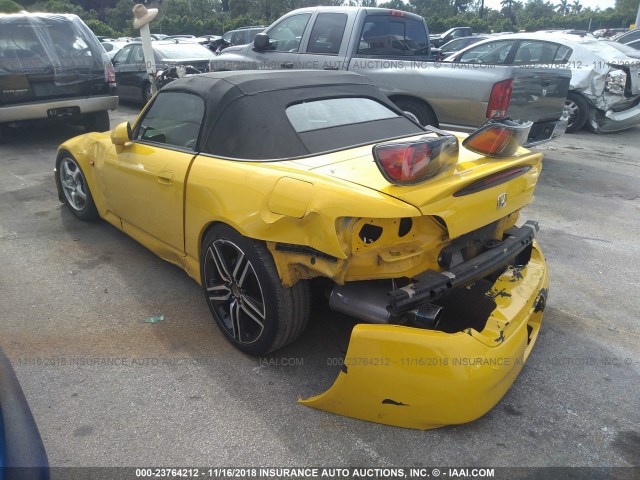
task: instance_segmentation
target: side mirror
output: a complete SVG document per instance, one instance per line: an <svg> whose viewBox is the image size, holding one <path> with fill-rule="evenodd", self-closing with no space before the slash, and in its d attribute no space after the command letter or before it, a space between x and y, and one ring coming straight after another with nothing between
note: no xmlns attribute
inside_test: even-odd
<svg viewBox="0 0 640 480"><path fill-rule="evenodd" d="M254 47L258 50L266 50L269 45L269 38L268 34L264 33L258 33L255 38L254 41Z"/></svg>
<svg viewBox="0 0 640 480"><path fill-rule="evenodd" d="M114 145L125 145L131 141L132 134L130 122L125 122L120 124L113 129L111 133L111 140Z"/></svg>

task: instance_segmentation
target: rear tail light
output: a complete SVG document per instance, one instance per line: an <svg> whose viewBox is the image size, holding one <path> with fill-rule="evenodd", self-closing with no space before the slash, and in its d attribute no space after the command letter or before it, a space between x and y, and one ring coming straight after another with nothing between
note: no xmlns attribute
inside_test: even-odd
<svg viewBox="0 0 640 480"><path fill-rule="evenodd" d="M389 143L376 145L373 149L373 156L383 176L392 183L400 185L410 185L422 182L455 165L458 159L458 140L455 136L438 132L439 137L424 137L418 140L409 142Z"/></svg>
<svg viewBox="0 0 640 480"><path fill-rule="evenodd" d="M508 119L501 119L503 120L490 121L482 126L475 132L467 137L462 144L467 149L480 154L497 157L505 157L512 156L520 146L524 144L528 138L531 127L534 123L530 122L521 124Z"/></svg>
<svg viewBox="0 0 640 480"><path fill-rule="evenodd" d="M110 83L115 83L116 81L115 72L114 67L111 61L105 53L103 56L104 71L105 77L105 82Z"/></svg>
<svg viewBox="0 0 640 480"><path fill-rule="evenodd" d="M512 93L513 79L508 79L494 84L492 88L491 94L486 112L486 118L502 118L506 117Z"/></svg>

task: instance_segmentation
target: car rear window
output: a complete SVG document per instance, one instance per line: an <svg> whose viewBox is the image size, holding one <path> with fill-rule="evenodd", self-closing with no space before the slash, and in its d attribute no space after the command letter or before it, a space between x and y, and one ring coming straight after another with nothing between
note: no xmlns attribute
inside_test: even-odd
<svg viewBox="0 0 640 480"><path fill-rule="evenodd" d="M305 98L292 103L291 99L298 95L308 95L303 89L296 92L283 91L273 95L248 95L235 100L219 117L204 152L217 156L245 160L281 160L325 153L421 133L425 130L383 103L371 97L345 95L338 97Z"/></svg>
<svg viewBox="0 0 640 480"><path fill-rule="evenodd" d="M205 47L198 44L193 44L184 43L180 44L176 44L154 45L155 50L160 54L163 59L181 60L184 59L211 59L215 58L215 54Z"/></svg>
<svg viewBox="0 0 640 480"><path fill-rule="evenodd" d="M365 98L340 98L338 99L326 99L292 105L286 109L286 114L296 132L300 133L351 124L400 117L397 113L385 106L371 99Z"/></svg>
<svg viewBox="0 0 640 480"><path fill-rule="evenodd" d="M78 17L52 14L45 15L33 14L4 15L0 20L0 75L16 73L29 74L66 74L65 79L60 81L72 82L75 78L70 78L67 74L82 75L91 75L92 70L104 74L105 51L91 32ZM83 78L78 78L74 80L82 82Z"/></svg>
<svg viewBox="0 0 640 480"><path fill-rule="evenodd" d="M425 26L423 22L413 18L387 15L371 15L366 18L361 32L359 45L357 53L361 56L404 56L429 55L429 44Z"/></svg>

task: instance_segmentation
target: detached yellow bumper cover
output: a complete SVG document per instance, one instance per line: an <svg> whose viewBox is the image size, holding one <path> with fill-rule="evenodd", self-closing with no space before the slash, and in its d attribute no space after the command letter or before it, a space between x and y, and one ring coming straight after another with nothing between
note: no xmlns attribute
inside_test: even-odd
<svg viewBox="0 0 640 480"><path fill-rule="evenodd" d="M343 369L332 387L322 394L300 402L305 405L337 414L389 425L418 429L428 429L475 420L495 406L511 386L529 355L537 337L547 296L548 282L546 263L535 241L528 266L518 270L508 269L494 284L490 294L495 297L496 306L481 333L471 329L454 334L393 325L379 325L359 324L353 329Z"/></svg>

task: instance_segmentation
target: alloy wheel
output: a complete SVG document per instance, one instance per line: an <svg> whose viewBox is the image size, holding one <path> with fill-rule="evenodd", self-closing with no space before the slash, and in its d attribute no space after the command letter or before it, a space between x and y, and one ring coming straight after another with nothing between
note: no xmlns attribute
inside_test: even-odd
<svg viewBox="0 0 640 480"><path fill-rule="evenodd" d="M63 158L60 164L60 168L59 175L63 191L69 205L76 211L82 211L87 204L86 183L85 179L79 167L75 161L69 158Z"/></svg>
<svg viewBox="0 0 640 480"><path fill-rule="evenodd" d="M578 117L579 113L579 108L577 104L571 100L565 100L565 107L569 115L568 121L567 122L567 126L570 127L575 123Z"/></svg>
<svg viewBox="0 0 640 480"><path fill-rule="evenodd" d="M262 287L252 264L239 246L227 239L219 239L212 242L207 249L204 261L204 281L207 297L217 320L226 333L239 343L248 345L257 341L261 336L264 330L266 314L266 309Z"/></svg>

